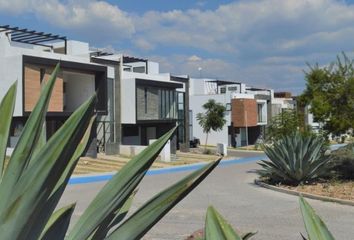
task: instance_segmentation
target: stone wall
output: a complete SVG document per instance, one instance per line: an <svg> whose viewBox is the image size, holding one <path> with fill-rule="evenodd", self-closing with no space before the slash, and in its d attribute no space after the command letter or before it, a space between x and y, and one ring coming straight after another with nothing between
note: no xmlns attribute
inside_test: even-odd
<svg viewBox="0 0 354 240"><path fill-rule="evenodd" d="M159 119L159 101L158 90L159 89L151 87L139 86L137 88L136 98L137 110L137 120L155 120ZM132 105L132 111L134 108L133 107Z"/></svg>

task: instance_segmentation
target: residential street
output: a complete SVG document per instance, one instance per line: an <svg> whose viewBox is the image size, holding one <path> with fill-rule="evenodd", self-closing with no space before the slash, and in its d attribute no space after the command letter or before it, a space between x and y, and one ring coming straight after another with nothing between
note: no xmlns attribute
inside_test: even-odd
<svg viewBox="0 0 354 240"><path fill-rule="evenodd" d="M305 233L303 225L297 197L288 195L259 187L252 183L256 176L253 169L257 168L257 163L245 163L219 167L199 186L148 233L144 239L183 239L193 232L203 227L206 209L210 205L214 206L238 229L243 232L252 231L259 231L254 239L271 240L301 240L300 232ZM323 218L332 232L338 240L350 240L354 234L354 207L346 206L314 200L309 200L310 203ZM136 198L133 209L139 206L160 190L184 176L187 172L182 173L164 174L151 176L147 176L139 188L139 192ZM60 204L67 204L78 200L78 205L74 215L74 222L92 198L105 183L74 185L69 185Z"/></svg>

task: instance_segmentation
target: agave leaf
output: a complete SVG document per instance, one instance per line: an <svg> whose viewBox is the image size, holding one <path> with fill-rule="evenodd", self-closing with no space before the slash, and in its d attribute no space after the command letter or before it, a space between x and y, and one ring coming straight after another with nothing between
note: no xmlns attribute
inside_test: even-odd
<svg viewBox="0 0 354 240"><path fill-rule="evenodd" d="M94 115L91 119L89 126L86 130L85 134L82 139L75 151L66 168L51 194L48 198L37 217L37 220L31 222L26 226L31 230L28 234L27 240L37 240L43 230L43 228L49 219L52 218L51 215L55 209L66 187L71 175L74 170L77 163L79 159L82 155L85 149L90 138L92 126L96 118Z"/></svg>
<svg viewBox="0 0 354 240"><path fill-rule="evenodd" d="M127 163L102 189L88 207L78 221L74 226L67 239L70 240L83 240L89 238L98 227L100 223L123 205L135 189L145 175L146 172L166 143L172 136L177 128L175 127L145 149L139 154Z"/></svg>
<svg viewBox="0 0 354 240"><path fill-rule="evenodd" d="M7 208L1 212L0 219L0 239L21 239L25 238L30 230L27 226L30 219L35 219L40 213L42 208L56 185L67 165L84 134L92 116L95 102L95 96L83 104L80 108L75 111L65 123L51 138L48 142L33 159L36 163L25 170L12 192L10 201Z"/></svg>
<svg viewBox="0 0 354 240"><path fill-rule="evenodd" d="M242 240L247 240L256 235L258 233L256 232L251 232L247 233L242 236Z"/></svg>
<svg viewBox="0 0 354 240"><path fill-rule="evenodd" d="M34 151L32 157L36 155L44 146L46 143L46 125L45 120L44 120L41 130L41 132L38 140ZM30 163L32 162L31 160Z"/></svg>
<svg viewBox="0 0 354 240"><path fill-rule="evenodd" d="M41 133L40 135L33 154L34 155L39 152L39 151L45 144L47 140L46 127L45 115L44 118ZM46 84L44 80L43 82L44 79L41 79L41 94L43 90L43 89Z"/></svg>
<svg viewBox="0 0 354 240"><path fill-rule="evenodd" d="M6 151L8 140L13 113L15 104L16 96L17 82L15 82L9 89L8 91L2 100L0 104L0 111L1 115L0 120L0 180L1 180L4 168L5 159L6 155Z"/></svg>
<svg viewBox="0 0 354 240"><path fill-rule="evenodd" d="M111 229L114 227L123 220L128 213L129 210L133 202L133 200L137 192L137 190L135 190L121 208L112 214L102 222L96 231L91 239L95 240L96 239L104 239L109 231Z"/></svg>
<svg viewBox="0 0 354 240"><path fill-rule="evenodd" d="M8 165L4 173L2 181L0 185L0 212L6 211L6 206L8 203L9 198L15 185L22 174L24 169L26 168L34 150L41 131L40 130L43 124L44 119L47 109L52 91L56 80L56 75L59 70L59 63L53 72L51 78L48 82L44 88L42 93L36 105L27 121L17 144L13 152Z"/></svg>
<svg viewBox="0 0 354 240"><path fill-rule="evenodd" d="M212 162L188 175L178 182L154 196L140 208L107 237L107 240L130 239L139 239L169 211L173 207L187 195L191 191L217 166L220 160Z"/></svg>
<svg viewBox="0 0 354 240"><path fill-rule="evenodd" d="M71 205L61 208L54 212L52 216L45 227L41 236L40 237L41 240L63 240L69 226L72 214L75 208L75 204L71 204Z"/></svg>
<svg viewBox="0 0 354 240"><path fill-rule="evenodd" d="M300 196L299 201L302 214L306 230L307 231L309 240L334 240L334 238L328 229L325 224L317 214L316 214L314 210L307 202L302 196Z"/></svg>
<svg viewBox="0 0 354 240"><path fill-rule="evenodd" d="M209 206L207 212L205 226L205 240L216 240L214 239L223 240L242 240L241 236L239 236L229 223L223 218L221 214L217 212L215 208L211 206Z"/></svg>

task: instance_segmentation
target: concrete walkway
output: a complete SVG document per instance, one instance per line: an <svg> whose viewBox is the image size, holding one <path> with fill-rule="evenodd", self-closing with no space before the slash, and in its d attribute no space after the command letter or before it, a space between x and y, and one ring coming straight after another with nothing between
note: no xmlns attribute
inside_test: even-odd
<svg viewBox="0 0 354 240"><path fill-rule="evenodd" d="M300 232L305 233L298 203L297 197L276 192L256 186L252 182L257 176L253 170L259 167L254 163L227 165L219 167L200 185L159 222L144 238L157 240L168 239L183 239L194 231L203 227L205 214L208 205L214 205L233 225L243 232L250 231L259 231L253 239L276 240L297 240L301 239ZM354 238L354 207L346 206L313 200L309 200L310 203L323 218L337 240L349 240ZM144 179L140 187L134 203L133 210L140 206L156 193L189 173L187 172L164 174L148 176ZM77 208L74 214L74 221L78 218L94 196L104 184L104 182L68 186L60 205L67 204L78 200Z"/></svg>

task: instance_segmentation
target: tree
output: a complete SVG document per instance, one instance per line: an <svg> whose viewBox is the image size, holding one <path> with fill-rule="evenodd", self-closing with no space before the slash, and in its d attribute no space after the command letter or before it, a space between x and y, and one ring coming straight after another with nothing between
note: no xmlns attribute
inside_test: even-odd
<svg viewBox="0 0 354 240"><path fill-rule="evenodd" d="M226 121L224 118L226 107L220 103L216 103L214 99L209 99L203 106L204 110L205 108L205 113L199 113L197 114L197 118L199 125L203 128L203 132L206 133L206 134L205 149L207 144L208 138L208 134L212 131L210 130L216 131L220 131L226 123Z"/></svg>
<svg viewBox="0 0 354 240"><path fill-rule="evenodd" d="M299 116L295 110L287 109L285 110L284 110L279 114L273 117L270 122L266 129L266 136L267 140L274 140L279 139L285 136L287 136L297 131L300 127L300 122Z"/></svg>
<svg viewBox="0 0 354 240"><path fill-rule="evenodd" d="M328 133L340 134L345 132L354 126L354 66L353 68L354 61L350 59L343 52L342 55L337 57L337 61L327 66L321 67L317 64L314 66L310 66L310 71L306 72L306 89L299 99L302 104L306 104L311 106L310 112L314 115L315 120L324 124L324 130Z"/></svg>

